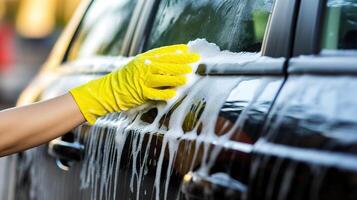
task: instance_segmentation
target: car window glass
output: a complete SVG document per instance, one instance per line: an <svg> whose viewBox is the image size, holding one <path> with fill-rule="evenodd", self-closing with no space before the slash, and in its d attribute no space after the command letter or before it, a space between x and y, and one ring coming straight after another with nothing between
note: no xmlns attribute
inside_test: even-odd
<svg viewBox="0 0 357 200"><path fill-rule="evenodd" d="M111 55L115 56L120 54L121 47L135 6L137 0L95 0L90 7L83 20L78 34L69 52L68 60L73 60L78 58L89 57L96 55Z"/></svg>
<svg viewBox="0 0 357 200"><path fill-rule="evenodd" d="M223 49L237 52L241 51L256 52L260 51L269 16L272 10L274 0L194 0L162 0L160 4L150 33L143 50L148 50L153 48L171 44L186 43L197 38L205 38L210 42L216 43Z"/></svg>
<svg viewBox="0 0 357 200"><path fill-rule="evenodd" d="M346 50L357 49L357 0L328 0L326 5L325 20L323 32L322 43L322 49L325 50L339 50L337 49Z"/></svg>

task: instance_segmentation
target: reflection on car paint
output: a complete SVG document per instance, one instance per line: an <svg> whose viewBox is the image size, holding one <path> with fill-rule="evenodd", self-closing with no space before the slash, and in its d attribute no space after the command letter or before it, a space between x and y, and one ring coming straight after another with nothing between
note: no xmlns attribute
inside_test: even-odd
<svg viewBox="0 0 357 200"><path fill-rule="evenodd" d="M250 177L251 189L249 193L253 199L356 199L357 195L355 191L357 163L356 152L356 145L357 137L355 133L357 121L355 115L357 111L355 104L356 99L355 90L357 83L354 76L331 76L304 75L300 76L291 76L286 83L270 113L264 133L265 137L259 139L253 150L255 156L252 163L252 168Z"/></svg>
<svg viewBox="0 0 357 200"><path fill-rule="evenodd" d="M168 129L160 129L159 121L164 114L168 111L167 107L158 106L158 114L153 123L149 125L141 121L141 115L150 109L149 108L132 116L128 116L123 113L114 121L110 118L99 119L98 125L101 135L110 134L110 130L100 129L100 127L108 127L111 122L113 127L120 127L115 130L118 151L115 166L113 164L114 161L104 161L102 166L93 166L93 162L98 164L97 160L99 155L104 155L103 159L107 159L113 150L109 149L98 154L96 146L103 144L101 140L105 139L107 143L104 145L106 148L112 146L113 141L99 136L99 142L97 137L92 140L88 156L89 160L85 161L85 169L82 173L83 177L93 177L95 173L99 168L103 172L111 171L118 172L124 149L125 144L130 137L131 150L130 155L132 168L130 180L130 186L131 192L136 192L136 198L140 198L141 193L139 193L148 163L149 146L153 138L162 142L161 146L156 147L157 160L156 167L155 179L153 183L156 199L165 199L169 189L170 178L179 158L181 164L186 159L191 159L191 164L189 170L195 170L202 176L208 176L220 152L225 148L232 148L240 152L249 153L252 149L251 144L230 140L233 134L241 134L234 131L241 127L246 118L244 110L229 132L221 136L215 135L215 131L216 120L220 110L231 90L244 80L234 77L218 78L205 77L195 84L182 102L171 115L171 120ZM197 126L192 131L184 133L182 127L185 116L189 111L191 107L192 100L197 98L205 98L206 105L199 120L202 124L202 128L200 136L196 134ZM184 158L178 157L179 144L184 141L194 141L195 147L189 151L193 151L192 159L188 157ZM268 79L261 82L261 86L256 89L256 94L247 108L255 102L265 87L271 80ZM99 184L101 189L98 191L104 191L106 187L106 183L112 183L105 181ZM94 127L89 136L99 135ZM146 146L142 146L146 137L149 137ZM104 177L110 179L112 175L103 173ZM165 159L168 168L163 169ZM98 179L94 178L94 185L96 187ZM188 172L186 168L183 174ZM143 153L144 157L140 157ZM139 152L143 150L146 152Z"/></svg>

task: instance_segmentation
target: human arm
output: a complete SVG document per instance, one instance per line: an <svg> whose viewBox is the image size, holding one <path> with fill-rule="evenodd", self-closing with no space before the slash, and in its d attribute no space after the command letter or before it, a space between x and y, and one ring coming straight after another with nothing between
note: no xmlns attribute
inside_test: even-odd
<svg viewBox="0 0 357 200"><path fill-rule="evenodd" d="M48 100L21 107L18 107L0 111L0 156L4 156L36 146L44 143L60 136L77 126L85 121L85 120L72 96L68 92L67 94Z"/></svg>
<svg viewBox="0 0 357 200"><path fill-rule="evenodd" d="M81 86L71 89L69 94L49 100L33 104L28 106L11 109L0 112L0 156L6 155L30 148L44 143L62 135L85 121L94 124L97 118L113 112L118 112L130 109L145 103L150 100L167 100L175 96L175 87L183 85L186 81L185 74L190 73L192 70L189 64L199 60L199 55L189 52L187 45L173 45L152 50L137 56L125 66L105 76L89 82Z"/></svg>

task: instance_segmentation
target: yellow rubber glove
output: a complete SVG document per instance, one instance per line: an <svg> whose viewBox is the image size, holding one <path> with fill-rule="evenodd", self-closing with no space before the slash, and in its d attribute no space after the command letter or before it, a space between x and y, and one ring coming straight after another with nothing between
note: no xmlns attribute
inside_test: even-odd
<svg viewBox="0 0 357 200"><path fill-rule="evenodd" d="M174 88L185 84L186 80L185 74L190 73L193 69L187 64L199 61L199 55L194 53L190 53L187 45L173 45L155 49L139 55L127 64L118 70L98 79L89 82L70 91L83 115L90 124L94 124L97 118L111 112L115 112L124 111L137 106L141 105L149 100L168 100L176 95Z"/></svg>

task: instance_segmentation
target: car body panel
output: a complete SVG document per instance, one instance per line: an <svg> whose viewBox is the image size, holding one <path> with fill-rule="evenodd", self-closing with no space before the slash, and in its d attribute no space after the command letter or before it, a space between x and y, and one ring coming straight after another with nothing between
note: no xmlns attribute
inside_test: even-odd
<svg viewBox="0 0 357 200"><path fill-rule="evenodd" d="M197 73L201 78L186 95L190 96L178 100L164 112L159 111L163 106L157 105L157 111L152 107L147 107L136 115L127 115L133 119L128 121L124 113L114 113L99 119L97 123L91 127L86 123L58 139L69 144L80 144L84 146L84 157L78 156L84 160L77 162L65 160L71 157L67 155L57 156L65 152L54 149L55 141L20 155L21 169L25 173L18 177L28 194L28 198L47 199L87 199L91 198L106 199L126 199L130 198L147 199L174 199L220 199L224 197L228 199L246 199L250 194L250 167L253 156L252 152L261 133L268 113L286 78L284 72L287 63L286 52L290 50L293 39L293 31L282 31L278 35L286 41L279 50L272 51L270 47L276 39L270 26L275 27L277 23L287 24L293 30L296 9L298 5L295 1L284 1L278 0L275 8L290 8L284 23L278 20L277 14L270 18L276 20L269 22L264 42L259 41L259 45L255 45L252 51L258 51L263 44L263 56L247 65L223 64L212 66L205 62ZM65 36L69 42L63 56L62 64L58 63L56 68L48 67L39 77L37 83L30 87L34 88L41 85L36 94L36 99L47 99L67 92L70 88L115 70L131 59L127 55L133 56L145 49L151 49L145 45L150 35L151 28L157 9L160 9L158 1L138 1L143 3L134 12L139 16L134 16L128 32L125 36L123 47L119 57L108 56L83 58L69 62L66 55L77 36ZM179 137L174 136L178 133L173 131L166 135L169 123L175 123L186 132ZM22 103L32 103L35 99L23 98ZM154 124L158 125L156 131L149 130ZM180 42L197 38L193 35ZM25 93L35 94L33 88ZM228 37L227 42L238 44ZM176 43L175 40L169 39L166 43ZM248 19L250 29L254 25ZM264 20L269 18L264 15ZM260 33L259 38L264 36Z"/></svg>
<svg viewBox="0 0 357 200"><path fill-rule="evenodd" d="M266 122L262 137L258 140L253 151L254 155L250 180L252 185L250 193L251 199L356 199L356 193L354 189L356 185L356 148L355 139L356 121L355 117L357 97L354 92L356 87L356 47L350 37L345 37L349 31L354 32L356 17L352 14L356 9L353 2L319 1L314 2L302 0L297 29L293 55L296 56L290 59L287 70L288 78L274 104ZM340 14L328 13L329 9L338 10ZM346 23L335 23L340 19L336 17L345 17L340 21ZM324 37L328 37L330 41L325 45ZM340 35L333 34L340 31ZM340 11L345 11L342 15ZM329 20L334 20L330 24ZM349 45L345 42L350 41Z"/></svg>
<svg viewBox="0 0 357 200"><path fill-rule="evenodd" d="M252 199L355 199L357 195L354 190L356 186L356 153L355 134L356 122L355 117L356 109L354 105L356 101L355 89L356 76L306 75L293 75L289 77L280 94L270 114L264 137L260 139L255 147L251 179L252 186L251 191Z"/></svg>
<svg viewBox="0 0 357 200"><path fill-rule="evenodd" d="M204 178L214 177L216 181L227 184L227 178L238 183L242 188L234 188L235 195L226 194L228 198L243 198L246 194L251 154L251 150L260 133L264 120L273 101L283 82L284 77L280 76L261 77L257 76L231 76L219 77L212 76L204 78L194 86L184 99L179 99L167 112L161 113L159 108L149 108L141 112L136 116L121 131L118 125L123 118L116 115L108 116L99 120L96 128L89 131L88 157L84 160L86 168L86 177L98 177L91 180L93 182L100 182L104 180L115 181L109 178L114 173L117 180L117 191L122 191L116 195L126 199L130 198L149 199L158 198L162 199L166 198L170 199L179 197L184 198L192 196L202 199L219 195L219 191L210 190L209 186L188 178L190 170L192 175L199 175ZM178 123L182 121L182 125L178 124L184 131L182 136L174 136L168 127L170 123ZM113 148L113 137L119 145L116 155L112 155ZM101 191L110 190L110 185L100 185L96 190ZM180 192L181 181L186 177L184 193ZM101 171L96 171L99 167L104 171L115 171L101 176ZM106 151L94 150L102 145L108 148ZM154 131L147 129L148 126L161 127ZM218 86L221 92L209 92ZM96 168L89 167L94 160ZM217 111L218 117L211 114ZM207 156L209 152L216 155ZM104 132L110 136L103 136ZM111 156L112 161L106 159ZM120 163L111 163L120 160Z"/></svg>

